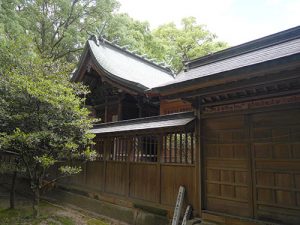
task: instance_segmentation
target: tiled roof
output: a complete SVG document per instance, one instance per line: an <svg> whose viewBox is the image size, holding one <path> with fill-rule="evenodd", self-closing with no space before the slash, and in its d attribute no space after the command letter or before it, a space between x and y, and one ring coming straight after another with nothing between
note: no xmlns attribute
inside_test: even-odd
<svg viewBox="0 0 300 225"><path fill-rule="evenodd" d="M121 47L111 43L103 39L98 40L88 40L87 47L90 51L97 64L101 69L105 71L105 75L111 79L124 84L138 90L142 91L162 84L174 80L173 74L171 70L145 58L141 56L135 54Z"/></svg>
<svg viewBox="0 0 300 225"><path fill-rule="evenodd" d="M180 113L162 116L157 116L130 120L108 123L97 125L95 125L91 132L96 134L113 133L111 132L117 133L115 132L139 131L151 129L167 128L184 126L188 124L195 119L193 112L186 112L184 113Z"/></svg>
<svg viewBox="0 0 300 225"><path fill-rule="evenodd" d="M166 83L157 87L159 89L181 83L182 84L188 81L199 81L203 78L224 73L229 71L262 63L293 55L300 53L300 26L256 40L234 47L206 56L191 61L186 63L186 70L181 72L174 80Z"/></svg>

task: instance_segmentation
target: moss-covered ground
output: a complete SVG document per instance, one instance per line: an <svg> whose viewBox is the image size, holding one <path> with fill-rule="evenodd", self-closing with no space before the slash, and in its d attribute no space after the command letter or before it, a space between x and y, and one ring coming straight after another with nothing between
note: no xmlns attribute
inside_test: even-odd
<svg viewBox="0 0 300 225"><path fill-rule="evenodd" d="M31 200L27 198L18 196L16 203L16 209L8 209L9 204L8 193L5 193L3 189L0 188L0 225L106 225L117 224L117 223L93 216L81 211L68 207L50 203L46 201L41 201L40 206L40 216L37 218L33 218L32 213L32 209Z"/></svg>

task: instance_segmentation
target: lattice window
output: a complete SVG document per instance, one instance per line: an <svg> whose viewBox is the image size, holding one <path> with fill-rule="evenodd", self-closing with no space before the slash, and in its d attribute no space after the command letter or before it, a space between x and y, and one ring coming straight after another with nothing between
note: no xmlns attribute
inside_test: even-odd
<svg viewBox="0 0 300 225"><path fill-rule="evenodd" d="M137 136L132 139L132 154L131 161L138 162L157 162L158 139L158 137L156 136Z"/></svg>
<svg viewBox="0 0 300 225"><path fill-rule="evenodd" d="M126 161L127 159L130 146L130 139L121 137L115 137L111 139L110 140L110 154L109 159L115 161Z"/></svg>
<svg viewBox="0 0 300 225"><path fill-rule="evenodd" d="M104 143L104 139L100 139L96 140L96 147L98 154L100 151L100 159L105 159L114 161L147 162L158 162L158 151L160 148L160 162L168 163L194 164L195 144L195 138L193 132L177 132L164 133L160 133L153 135L129 135L125 137L121 136L113 137L106 138ZM104 157L104 148L106 151L106 157Z"/></svg>
<svg viewBox="0 0 300 225"><path fill-rule="evenodd" d="M162 162L167 163L175 163L190 164L194 163L194 158L195 140L194 133L192 132L172 132L174 133L169 133L164 135L163 137L162 152Z"/></svg>
<svg viewBox="0 0 300 225"><path fill-rule="evenodd" d="M95 151L97 152L97 160L103 160L104 158L104 150L105 146L104 143L104 139L95 138L97 139L93 142L95 142L95 145L93 146Z"/></svg>

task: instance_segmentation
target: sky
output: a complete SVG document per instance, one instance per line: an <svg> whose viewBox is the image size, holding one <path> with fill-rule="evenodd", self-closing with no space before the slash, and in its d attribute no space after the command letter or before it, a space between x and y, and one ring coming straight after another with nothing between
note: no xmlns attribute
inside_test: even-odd
<svg viewBox="0 0 300 225"><path fill-rule="evenodd" d="M118 0L121 5L119 11L127 13L135 19L149 22L152 29L162 24L172 21L179 25L182 18L191 16L196 17L198 23L206 26L206 28L217 35L219 40L224 41L233 46L293 27L300 25L300 0Z"/></svg>

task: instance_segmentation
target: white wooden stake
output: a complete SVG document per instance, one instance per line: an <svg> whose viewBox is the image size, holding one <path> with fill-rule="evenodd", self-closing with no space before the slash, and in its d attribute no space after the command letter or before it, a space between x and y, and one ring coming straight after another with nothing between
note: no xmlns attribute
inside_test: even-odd
<svg viewBox="0 0 300 225"><path fill-rule="evenodd" d="M192 210L192 209L191 205L188 205L185 212L182 223L182 225L186 225L187 224L187 220L190 219L191 214Z"/></svg>
<svg viewBox="0 0 300 225"><path fill-rule="evenodd" d="M175 207L172 221L172 225L178 225L179 223L180 215L182 207L185 191L185 188L182 186L180 186L178 194L176 203Z"/></svg>

